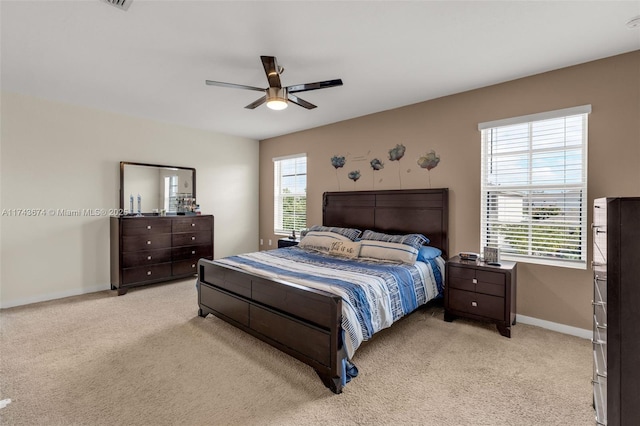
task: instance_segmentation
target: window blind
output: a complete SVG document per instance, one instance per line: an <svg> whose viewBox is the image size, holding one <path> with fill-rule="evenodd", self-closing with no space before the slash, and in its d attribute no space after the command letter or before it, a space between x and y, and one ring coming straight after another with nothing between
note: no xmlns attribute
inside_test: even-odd
<svg viewBox="0 0 640 426"><path fill-rule="evenodd" d="M285 234L290 235L292 230L299 231L306 227L306 177L307 161L306 154L299 154L299 155L277 158L273 158L274 164L274 234Z"/></svg>
<svg viewBox="0 0 640 426"><path fill-rule="evenodd" d="M478 126L482 132L481 203L481 242L483 246L500 248L501 257L508 259L586 269L587 169L587 118L590 106L580 107L501 121Z"/></svg>

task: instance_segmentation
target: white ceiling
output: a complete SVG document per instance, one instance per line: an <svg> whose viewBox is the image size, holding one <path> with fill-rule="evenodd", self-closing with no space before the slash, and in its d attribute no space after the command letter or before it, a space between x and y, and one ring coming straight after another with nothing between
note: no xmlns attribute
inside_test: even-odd
<svg viewBox="0 0 640 426"><path fill-rule="evenodd" d="M1 90L15 92L140 117L257 139L264 139L543 72L640 49L640 28L630 29L624 24L640 13L640 1L285 1L187 1L133 0L127 12L99 0L2 1L0 5L1 29ZM244 108L261 93L204 85L207 79L261 87L268 87L259 55L274 55L285 69L281 77L283 86L341 78L344 86L298 94L319 107L310 111L292 104L284 111L271 111L263 105L252 111Z"/></svg>

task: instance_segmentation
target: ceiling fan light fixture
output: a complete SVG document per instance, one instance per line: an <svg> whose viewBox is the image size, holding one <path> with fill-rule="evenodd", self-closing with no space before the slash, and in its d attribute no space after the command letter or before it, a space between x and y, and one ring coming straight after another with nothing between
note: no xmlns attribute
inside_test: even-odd
<svg viewBox="0 0 640 426"><path fill-rule="evenodd" d="M287 99L287 93L285 88L269 88L267 95L267 101L266 103L267 107L273 110L282 110L288 107Z"/></svg>

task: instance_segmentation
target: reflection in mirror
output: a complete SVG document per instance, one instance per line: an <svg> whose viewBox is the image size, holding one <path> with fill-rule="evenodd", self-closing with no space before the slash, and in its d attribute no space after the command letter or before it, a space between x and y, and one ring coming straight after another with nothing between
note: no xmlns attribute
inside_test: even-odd
<svg viewBox="0 0 640 426"><path fill-rule="evenodd" d="M195 191L195 169L191 168L155 165L151 164L121 162L121 208L129 214L143 213L141 214L158 213L164 211L170 214L176 214L193 212L196 204Z"/></svg>

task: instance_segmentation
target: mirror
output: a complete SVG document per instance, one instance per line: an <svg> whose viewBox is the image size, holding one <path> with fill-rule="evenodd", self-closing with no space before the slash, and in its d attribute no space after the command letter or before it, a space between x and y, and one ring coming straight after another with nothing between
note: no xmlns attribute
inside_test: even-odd
<svg viewBox="0 0 640 426"><path fill-rule="evenodd" d="M158 214L164 210L167 214L184 214L191 213L195 210L196 194L195 188L196 178L196 168L191 168L127 162L120 162L120 209L127 214Z"/></svg>

